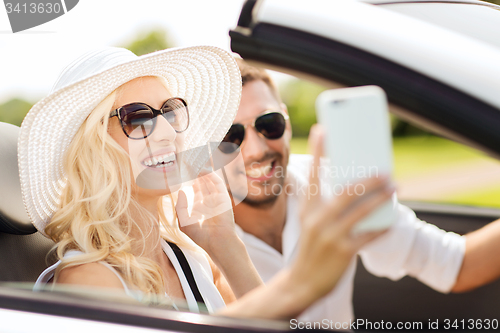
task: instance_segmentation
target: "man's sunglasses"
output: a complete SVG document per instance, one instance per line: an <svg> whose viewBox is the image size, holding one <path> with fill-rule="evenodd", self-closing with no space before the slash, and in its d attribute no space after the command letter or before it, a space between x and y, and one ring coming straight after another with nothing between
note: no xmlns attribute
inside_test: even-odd
<svg viewBox="0 0 500 333"><path fill-rule="evenodd" d="M123 131L128 138L133 139L143 139L149 136L154 131L157 121L156 117L160 115L164 117L177 133L185 131L189 125L189 114L186 101L178 97L172 97L165 101L160 110L155 109L147 104L138 102L125 105L118 108L110 113L110 118L116 116L119 118Z"/></svg>
<svg viewBox="0 0 500 333"><path fill-rule="evenodd" d="M286 122L289 118L287 115L279 111L265 111L267 112L255 118L253 122L249 125L237 124L233 124L224 138L219 148L224 153L228 154L234 152L242 143L244 139L246 127L250 125L255 128L257 132L261 134L264 138L272 140L278 139L283 136L286 126Z"/></svg>

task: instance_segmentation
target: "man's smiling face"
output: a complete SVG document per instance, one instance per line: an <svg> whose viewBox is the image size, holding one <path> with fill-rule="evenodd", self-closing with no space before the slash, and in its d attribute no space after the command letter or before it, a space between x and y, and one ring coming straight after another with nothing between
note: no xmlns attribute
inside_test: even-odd
<svg viewBox="0 0 500 333"><path fill-rule="evenodd" d="M243 202L252 206L263 206L272 205L282 191L286 174L286 167L288 163L291 134L291 125L287 119L285 132L282 137L272 140L266 138L251 125L256 117L270 110L280 111L286 113L286 107L278 102L265 82L261 80L255 80L247 83L243 86L241 103L236 117L233 123L246 125L245 136L241 146L241 151L245 166L244 170L233 170L229 176L234 178L239 182L247 184L249 192ZM233 196L238 196L237 190L232 188Z"/></svg>

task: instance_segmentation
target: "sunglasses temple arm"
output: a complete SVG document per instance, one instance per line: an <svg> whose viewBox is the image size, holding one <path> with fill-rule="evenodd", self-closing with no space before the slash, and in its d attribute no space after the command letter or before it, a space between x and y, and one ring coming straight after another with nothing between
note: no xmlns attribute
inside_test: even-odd
<svg viewBox="0 0 500 333"><path fill-rule="evenodd" d="M110 118L111 118L115 116L118 116L118 109L113 110L110 114L109 117Z"/></svg>

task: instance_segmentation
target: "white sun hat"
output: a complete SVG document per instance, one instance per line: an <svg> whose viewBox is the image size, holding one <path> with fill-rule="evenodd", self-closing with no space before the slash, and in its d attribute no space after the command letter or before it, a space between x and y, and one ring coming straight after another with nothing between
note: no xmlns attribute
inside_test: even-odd
<svg viewBox="0 0 500 333"><path fill-rule="evenodd" d="M21 186L25 207L34 226L45 235L44 229L57 209L60 202L60 197L67 180L63 170L63 158L72 140L86 118L99 103L118 87L135 78L146 76L157 76L165 78L172 96L183 97L188 103L190 123L185 133L184 149L189 152L185 154L185 161L195 168L201 168L206 161L206 157L199 157L205 151L195 148L222 140L229 129L237 112L241 95L241 76L237 65L231 54L224 50L209 45L183 48L173 48L144 55L139 57L125 49L109 47L90 52L79 58L64 69L49 95L34 105L26 116L21 126L18 144L18 158Z"/></svg>

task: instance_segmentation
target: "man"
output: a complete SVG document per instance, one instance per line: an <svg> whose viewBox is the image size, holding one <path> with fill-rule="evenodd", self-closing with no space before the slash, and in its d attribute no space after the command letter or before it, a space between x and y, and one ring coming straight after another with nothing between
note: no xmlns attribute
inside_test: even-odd
<svg viewBox="0 0 500 333"><path fill-rule="evenodd" d="M241 203L233 208L239 233L262 279L267 281L294 258L300 233L299 208L302 197L301 190L307 183L310 158L306 155L290 155L291 128L286 107L281 101L277 89L266 72L248 65L237 58L242 73L243 87L241 103L232 127L224 140L240 145L246 169L227 174L234 181L243 182L248 185L248 193ZM416 218L414 212L399 204L397 221L386 233L367 246L359 253L366 268L374 275L387 277L395 280L407 275L412 276L440 292L456 292L469 290L489 282L500 276L500 256L496 255L500 250L500 222L496 222L466 236L445 232ZM302 315L300 321L315 321L329 319L343 324L353 318L352 296L356 262L354 258L336 288ZM243 196L247 193L239 193L236 187L231 189L233 197Z"/></svg>

